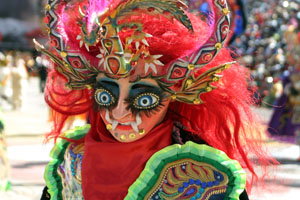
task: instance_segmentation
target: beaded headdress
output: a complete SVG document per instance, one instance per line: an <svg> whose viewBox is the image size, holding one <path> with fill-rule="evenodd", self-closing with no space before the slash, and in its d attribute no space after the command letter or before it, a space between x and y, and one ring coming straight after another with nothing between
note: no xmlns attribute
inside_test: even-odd
<svg viewBox="0 0 300 200"><path fill-rule="evenodd" d="M36 48L49 56L56 64L57 70L68 79L67 87L74 89L83 89L93 85L98 74L103 73L107 76L113 78L129 77L133 81L149 77L155 79L162 88L171 94L171 98L187 103L201 104L200 94L211 91L216 88L210 83L218 81L221 76L217 74L229 67L233 63L226 63L211 68L196 76L195 72L212 61L222 47L229 32L229 13L226 0L205 0L208 6L205 11L200 12L196 4L204 1L158 0L121 0L117 1L107 0L49 0L46 6L46 15L47 31L51 39L50 46L53 50L47 50L41 45L36 42ZM163 54L151 54L151 34L145 31L146 23L142 20L148 15L155 20L162 20L182 25L190 34L195 34L191 18L196 18L208 27L210 34L201 44L197 44L184 54L167 62L162 61Z"/></svg>

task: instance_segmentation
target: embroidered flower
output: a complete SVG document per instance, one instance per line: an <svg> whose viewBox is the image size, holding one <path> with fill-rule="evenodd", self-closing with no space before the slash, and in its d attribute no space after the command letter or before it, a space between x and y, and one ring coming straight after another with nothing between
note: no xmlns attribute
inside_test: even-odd
<svg viewBox="0 0 300 200"><path fill-rule="evenodd" d="M80 49L83 45L83 42L85 45L85 47L89 53L89 46L85 43L84 42L83 38L81 35L77 35L76 40L79 40L80 42L79 47L80 45Z"/></svg>
<svg viewBox="0 0 300 200"><path fill-rule="evenodd" d="M99 67L104 63L105 59L104 54L105 56L105 50L103 48L99 48L100 53L96 56L96 57L100 59L99 63L98 64ZM104 65L104 70L106 70L106 65Z"/></svg>
<svg viewBox="0 0 300 200"><path fill-rule="evenodd" d="M159 61L158 58L162 57L162 55L150 55L146 57L144 57L145 63L144 69L146 74L148 73L149 69L150 68L151 68L153 72L157 74L157 70L156 65L163 66L165 65Z"/></svg>

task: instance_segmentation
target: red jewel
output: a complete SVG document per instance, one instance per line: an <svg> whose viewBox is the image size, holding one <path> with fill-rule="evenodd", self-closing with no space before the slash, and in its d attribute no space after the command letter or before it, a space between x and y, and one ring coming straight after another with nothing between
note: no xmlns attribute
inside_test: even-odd
<svg viewBox="0 0 300 200"><path fill-rule="evenodd" d="M180 76L182 73L183 72L179 69L175 69L174 72L176 75Z"/></svg>
<svg viewBox="0 0 300 200"><path fill-rule="evenodd" d="M131 64L132 67L135 67L137 63L136 61L132 61Z"/></svg>
<svg viewBox="0 0 300 200"><path fill-rule="evenodd" d="M51 46L57 47L57 43L58 44L56 40L54 39L53 38L50 42Z"/></svg>
<svg viewBox="0 0 300 200"><path fill-rule="evenodd" d="M203 56L203 60L205 61L209 61L211 59L211 55L209 54L207 54Z"/></svg>
<svg viewBox="0 0 300 200"><path fill-rule="evenodd" d="M50 18L47 14L47 16L45 16L43 20L45 22L43 23L49 24L50 20Z"/></svg>
<svg viewBox="0 0 300 200"><path fill-rule="evenodd" d="M80 67L80 63L77 61L73 61L72 64L77 67Z"/></svg>

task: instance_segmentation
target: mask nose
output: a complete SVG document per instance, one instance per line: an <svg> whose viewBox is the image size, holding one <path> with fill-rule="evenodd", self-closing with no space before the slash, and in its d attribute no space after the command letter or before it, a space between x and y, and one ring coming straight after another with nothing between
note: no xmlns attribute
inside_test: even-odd
<svg viewBox="0 0 300 200"><path fill-rule="evenodd" d="M111 114L112 114L113 119L118 120L125 120L130 118L132 114L131 111L126 109L127 105L127 103L125 101L125 97L121 94L119 98L117 106L113 109L112 110Z"/></svg>

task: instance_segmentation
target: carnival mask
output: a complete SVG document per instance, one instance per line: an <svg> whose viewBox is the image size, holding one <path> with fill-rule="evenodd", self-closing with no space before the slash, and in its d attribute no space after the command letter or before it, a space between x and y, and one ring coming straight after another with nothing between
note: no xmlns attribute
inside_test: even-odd
<svg viewBox="0 0 300 200"><path fill-rule="evenodd" d="M110 132L115 139L121 142L131 142L140 139L146 135L157 125L162 121L167 111L168 105L170 101L168 94L161 89L155 80L150 78L131 83L129 77L117 79L111 79L100 73L97 78L97 82L95 86L95 93L94 98L98 105L99 111L108 131Z"/></svg>

